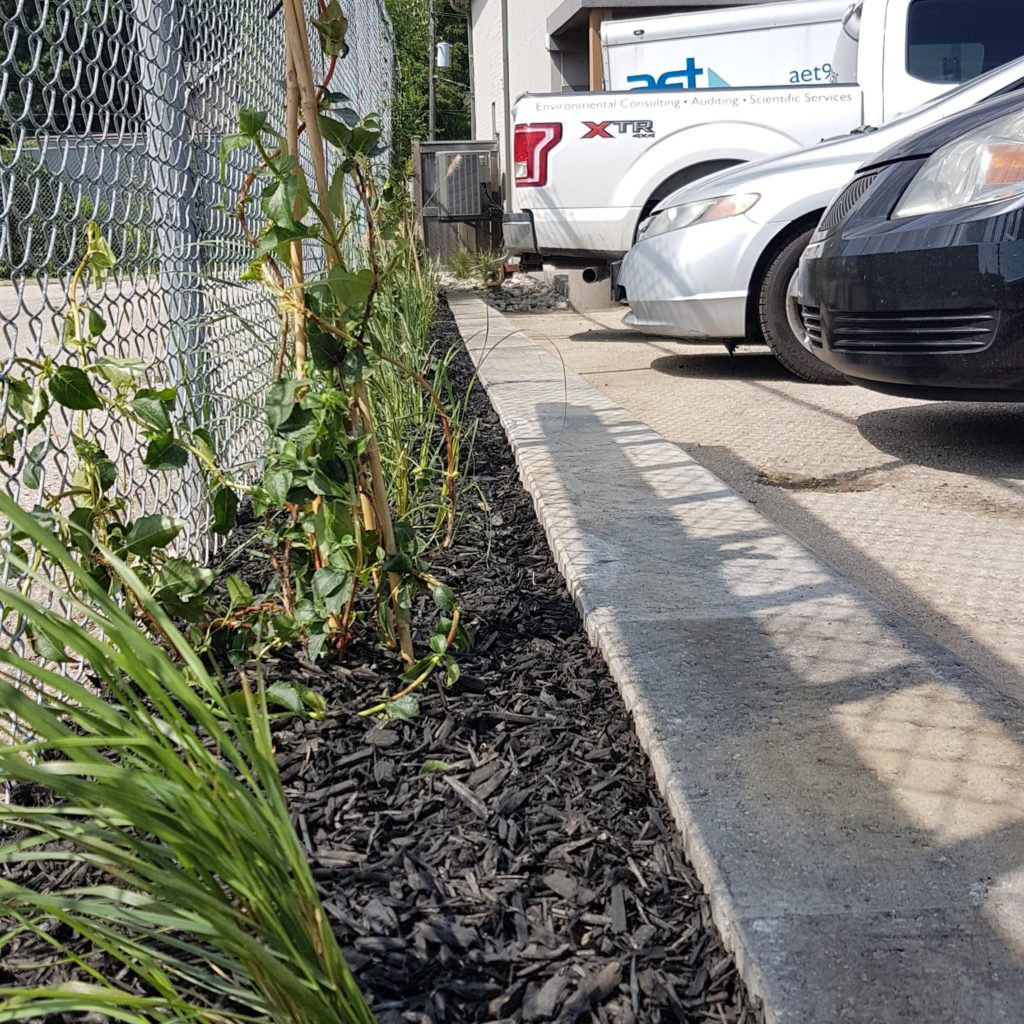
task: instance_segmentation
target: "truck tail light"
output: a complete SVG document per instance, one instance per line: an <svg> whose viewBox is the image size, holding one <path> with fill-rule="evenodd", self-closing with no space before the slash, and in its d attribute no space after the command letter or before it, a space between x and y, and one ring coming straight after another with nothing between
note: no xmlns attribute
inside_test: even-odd
<svg viewBox="0 0 1024 1024"><path fill-rule="evenodd" d="M548 159L551 151L562 139L562 126L559 122L546 124L520 124L515 127L514 153L515 169L515 183L517 187L537 187L546 185L548 177Z"/></svg>

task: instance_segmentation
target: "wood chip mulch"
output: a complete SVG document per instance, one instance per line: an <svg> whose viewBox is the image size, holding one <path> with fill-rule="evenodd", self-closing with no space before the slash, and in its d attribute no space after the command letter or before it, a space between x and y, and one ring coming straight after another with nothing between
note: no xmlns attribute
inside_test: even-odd
<svg viewBox="0 0 1024 1024"><path fill-rule="evenodd" d="M285 659L273 664L267 677L311 680L330 700L332 716L323 722L292 723L276 733L285 785L335 928L381 1024L457 1024L498 1021L589 1021L619 1024L678 1022L756 1023L763 1019L747 993L710 917L708 902L687 860L614 684L598 654L590 647L517 474L507 442L482 387L474 389L471 414L480 419L475 444L475 482L488 513L476 509L435 569L454 587L467 613L474 647L460 658L463 676L454 690L425 692L418 719L383 723L355 719L351 713L373 702L398 665L369 645L353 644L345 665L312 670ZM440 344L459 343L454 321L443 303L435 330ZM464 352L455 371L464 384L473 372ZM430 761L447 764L447 770L421 770Z"/></svg>

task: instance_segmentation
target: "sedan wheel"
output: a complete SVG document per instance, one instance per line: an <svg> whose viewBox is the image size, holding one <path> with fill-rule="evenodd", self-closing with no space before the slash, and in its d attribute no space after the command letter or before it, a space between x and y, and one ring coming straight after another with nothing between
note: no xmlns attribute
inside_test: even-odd
<svg viewBox="0 0 1024 1024"><path fill-rule="evenodd" d="M820 360L805 348L802 342L804 332L796 292L797 272L800 258L813 232L808 230L779 244L771 257L761 283L758 305L760 324L764 340L778 360L792 373L809 382L825 384L846 383L845 378L837 371Z"/></svg>

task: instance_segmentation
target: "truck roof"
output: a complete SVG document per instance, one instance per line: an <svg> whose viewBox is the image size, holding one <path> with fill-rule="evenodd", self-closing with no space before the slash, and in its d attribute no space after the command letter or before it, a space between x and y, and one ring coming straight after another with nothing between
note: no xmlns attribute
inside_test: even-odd
<svg viewBox="0 0 1024 1024"><path fill-rule="evenodd" d="M851 0L785 0L780 2L717 10L656 15L640 18L604 21L601 30L603 46L634 45L641 41L671 40L709 35L759 30L787 25L803 25L834 21L839 23Z"/></svg>

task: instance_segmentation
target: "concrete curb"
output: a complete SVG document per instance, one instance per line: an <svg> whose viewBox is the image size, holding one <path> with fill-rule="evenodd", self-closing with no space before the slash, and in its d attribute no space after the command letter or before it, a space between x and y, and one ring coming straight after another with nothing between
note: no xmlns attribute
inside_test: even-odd
<svg viewBox="0 0 1024 1024"><path fill-rule="evenodd" d="M590 636L616 680L695 868L708 890L717 923L750 990L764 1000L769 1022L813 1022L1007 1022L1019 1020L1024 996L1024 761L1022 708L871 597L857 590L676 447L619 408L476 297L452 296L449 300L470 353L508 436L523 480Z"/></svg>

